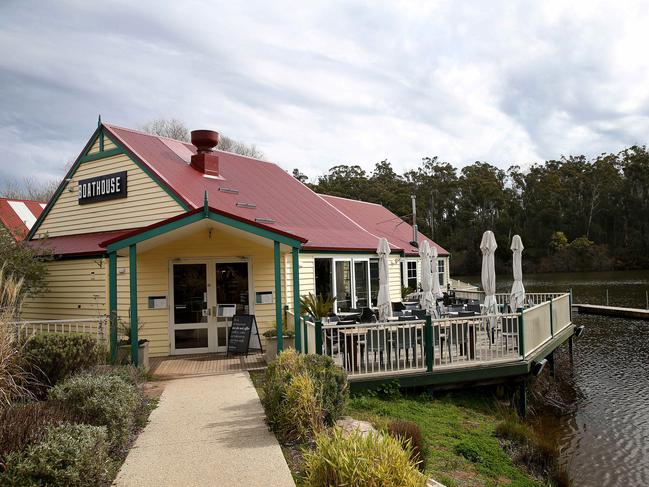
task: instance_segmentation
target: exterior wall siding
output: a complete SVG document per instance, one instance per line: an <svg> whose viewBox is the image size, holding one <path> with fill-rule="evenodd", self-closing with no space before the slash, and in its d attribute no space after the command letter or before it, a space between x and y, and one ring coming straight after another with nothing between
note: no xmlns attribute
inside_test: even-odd
<svg viewBox="0 0 649 487"><path fill-rule="evenodd" d="M106 314L107 300L107 276L108 272L106 259L74 259L48 262L46 280L47 290L40 295L29 298L24 302L21 317L26 320L83 319L94 318Z"/></svg>
<svg viewBox="0 0 649 487"><path fill-rule="evenodd" d="M39 228L37 233L56 236L135 228L145 226L179 214L183 212L182 207L160 187L126 155L118 155L81 164ZM78 194L76 188L79 180L120 171L127 171L127 198L117 199L83 205L78 205Z"/></svg>

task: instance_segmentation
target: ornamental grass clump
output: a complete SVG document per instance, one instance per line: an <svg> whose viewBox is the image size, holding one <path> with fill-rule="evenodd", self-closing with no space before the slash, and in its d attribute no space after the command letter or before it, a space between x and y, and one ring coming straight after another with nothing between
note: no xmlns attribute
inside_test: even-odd
<svg viewBox="0 0 649 487"><path fill-rule="evenodd" d="M305 485L312 487L339 487L346 486L383 487L424 487L427 479L419 472L415 463L411 459L411 452L408 444L404 450L400 441L390 436L377 433L364 434L354 430L346 437L340 429L335 429L329 434L320 434L316 436L314 450L304 454L305 470Z"/></svg>
<svg viewBox="0 0 649 487"><path fill-rule="evenodd" d="M42 440L28 446L24 451L16 451L8 456L5 471L1 479L1 485L12 486L47 486L90 487L105 485L108 479L109 461L106 439L106 428L81 424L66 424L57 426L50 426L45 429Z"/></svg>
<svg viewBox="0 0 649 487"><path fill-rule="evenodd" d="M0 267L0 409L9 406L14 400L32 396L29 387L34 381L33 376L24 368L23 345L17 336L16 331L11 322L15 320L20 309L23 281L6 272L5 267Z"/></svg>
<svg viewBox="0 0 649 487"><path fill-rule="evenodd" d="M314 434L333 424L342 414L349 396L348 386L345 372L336 366L329 357L313 355L302 355L290 349L281 353L275 361L266 369L263 390L263 401L269 425L281 441L299 443L306 442L313 438Z"/></svg>
<svg viewBox="0 0 649 487"><path fill-rule="evenodd" d="M50 390L50 399L59 401L64 404L85 423L98 426L107 426L107 440L112 451L118 453L126 446L137 415L142 402L139 390L134 385L115 375L99 375L86 373L72 377L60 383Z"/></svg>

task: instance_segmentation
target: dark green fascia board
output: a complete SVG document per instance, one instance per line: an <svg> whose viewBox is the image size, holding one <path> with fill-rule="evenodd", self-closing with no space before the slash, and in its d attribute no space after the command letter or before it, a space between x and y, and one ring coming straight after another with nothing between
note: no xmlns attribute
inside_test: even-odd
<svg viewBox="0 0 649 487"><path fill-rule="evenodd" d="M129 158L171 197L186 211L188 211L192 209L191 205L162 180L161 180L159 176L152 171L146 163L145 163L136 155L126 147L116 138L111 135L109 131L105 131L105 136L112 142L125 154L129 156Z"/></svg>
<svg viewBox="0 0 649 487"><path fill-rule="evenodd" d="M271 240L287 245L294 248L301 248L302 242L298 240L272 231L268 229L258 227L236 219L210 211L208 218L213 221L219 222L234 228Z"/></svg>
<svg viewBox="0 0 649 487"><path fill-rule="evenodd" d="M452 384L465 384L497 379L503 379L520 376L526 376L529 372L529 363L524 360L510 364L472 369L434 371L430 373L424 371L406 375L387 375L380 378L354 379L350 380L350 388L355 391L375 388L387 382L397 381L401 387L442 386Z"/></svg>
<svg viewBox="0 0 649 487"><path fill-rule="evenodd" d="M126 154L121 148L112 149L91 154L87 154L81 157L80 163L82 163L99 160L105 158L111 157L117 155Z"/></svg>
<svg viewBox="0 0 649 487"><path fill-rule="evenodd" d="M107 252L113 252L169 232L185 226L205 219L204 211L200 211L181 217L162 225L157 226L108 245ZM298 247L302 244L299 240L293 239L247 223L222 215L209 211L207 219L227 225L256 235L294 247Z"/></svg>
<svg viewBox="0 0 649 487"><path fill-rule="evenodd" d="M36 221L27 235L26 239L31 240L36 234L42 223L47 216L67 185L67 181L76 171L81 162L82 158L92 146L98 135L103 130L103 126L98 126L95 130L90 138L61 182L41 214Z"/></svg>

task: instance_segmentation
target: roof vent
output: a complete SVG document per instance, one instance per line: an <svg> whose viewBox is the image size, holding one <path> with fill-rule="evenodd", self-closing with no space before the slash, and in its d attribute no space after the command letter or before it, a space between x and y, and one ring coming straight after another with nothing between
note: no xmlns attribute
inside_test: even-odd
<svg viewBox="0 0 649 487"><path fill-rule="evenodd" d="M257 207L257 205L253 203L243 202L237 202L236 205L237 207L244 208L253 209Z"/></svg>
<svg viewBox="0 0 649 487"><path fill-rule="evenodd" d="M264 223L271 224L276 222L274 219L270 218L255 218L255 221L259 223Z"/></svg>
<svg viewBox="0 0 649 487"><path fill-rule="evenodd" d="M191 157L191 166L195 169L209 176L219 177L219 157L213 151L218 144L219 140L219 136L218 132L207 130L195 130L191 132L191 142L197 148L197 153Z"/></svg>
<svg viewBox="0 0 649 487"><path fill-rule="evenodd" d="M229 194L239 194L239 190L237 189L225 187L220 187L217 189L221 192Z"/></svg>

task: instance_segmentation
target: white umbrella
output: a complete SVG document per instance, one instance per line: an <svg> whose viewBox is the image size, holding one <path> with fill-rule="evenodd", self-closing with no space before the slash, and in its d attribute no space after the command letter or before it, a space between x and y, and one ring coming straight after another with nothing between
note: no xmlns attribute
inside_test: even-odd
<svg viewBox="0 0 649 487"><path fill-rule="evenodd" d="M497 314L497 304L495 296L496 282L494 256L497 245L493 231L486 231L483 235L480 247L483 255L481 277L483 289L485 293L484 305L486 314Z"/></svg>
<svg viewBox="0 0 649 487"><path fill-rule="evenodd" d="M513 276L514 280L512 286L510 297L510 303L511 311L514 312L525 305L525 289L522 280L522 252L524 248L522 241L519 235L514 235L511 245L511 249L513 253Z"/></svg>
<svg viewBox="0 0 649 487"><path fill-rule="evenodd" d="M435 309L436 302L432 292L433 286L433 279L431 265L431 252L429 244L427 240L424 240L419 250L422 273L421 281L422 291L420 298L420 307L428 312L427 313L432 315Z"/></svg>
<svg viewBox="0 0 649 487"><path fill-rule="evenodd" d="M437 263L438 259L438 251L435 245L433 244L431 254L431 272L433 277L432 282L432 293L435 298L443 298L443 292L440 286L439 280Z"/></svg>
<svg viewBox="0 0 649 487"><path fill-rule="evenodd" d="M377 252L379 259L379 292L377 298L377 304L379 315L379 321L386 321L388 317L392 317L392 309L389 288L389 266L388 257L390 254L390 248L387 239L381 238L378 245Z"/></svg>

